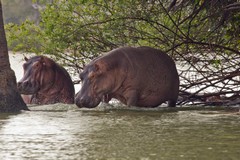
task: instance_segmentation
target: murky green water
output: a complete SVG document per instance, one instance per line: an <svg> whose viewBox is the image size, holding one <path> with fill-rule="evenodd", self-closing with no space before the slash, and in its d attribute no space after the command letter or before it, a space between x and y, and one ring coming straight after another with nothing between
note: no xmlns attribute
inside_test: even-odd
<svg viewBox="0 0 240 160"><path fill-rule="evenodd" d="M52 106L43 106L31 107L32 111L19 114L0 114L0 159L15 159L19 160L24 159L43 159L82 160L109 159L150 160L161 159L168 160L189 159L193 160L208 159L215 160L236 159L240 159L240 114L236 113L221 111L194 110L188 111L174 111L169 112L164 109L119 109L99 108L92 110L82 109L78 109L74 106L70 106L57 104Z"/></svg>

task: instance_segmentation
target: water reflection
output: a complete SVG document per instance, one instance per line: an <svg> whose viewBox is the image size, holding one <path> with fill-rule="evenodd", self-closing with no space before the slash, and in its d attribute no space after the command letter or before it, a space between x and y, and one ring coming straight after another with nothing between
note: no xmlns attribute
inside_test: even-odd
<svg viewBox="0 0 240 160"><path fill-rule="evenodd" d="M0 158L3 159L132 159L230 159L238 159L240 156L240 141L239 137L240 133L240 116L237 114L227 113L220 111L189 111L167 112L160 110L119 109L96 109L92 110L82 109L78 109L74 106L59 105L33 107L31 112L26 112L16 115L0 115Z"/></svg>

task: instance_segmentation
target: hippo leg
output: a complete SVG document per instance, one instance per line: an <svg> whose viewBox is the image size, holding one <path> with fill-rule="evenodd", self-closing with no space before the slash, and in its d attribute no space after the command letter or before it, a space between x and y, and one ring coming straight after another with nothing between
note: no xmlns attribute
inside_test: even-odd
<svg viewBox="0 0 240 160"><path fill-rule="evenodd" d="M168 107L176 107L176 100L169 100L168 103Z"/></svg>
<svg viewBox="0 0 240 160"><path fill-rule="evenodd" d="M132 106L136 106L137 100L137 91L135 90L131 90L130 92L129 90L125 96L127 101L126 102L128 107Z"/></svg>

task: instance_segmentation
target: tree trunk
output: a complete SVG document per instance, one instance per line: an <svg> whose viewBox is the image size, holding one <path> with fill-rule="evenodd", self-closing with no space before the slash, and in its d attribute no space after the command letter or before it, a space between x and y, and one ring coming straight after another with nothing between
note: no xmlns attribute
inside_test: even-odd
<svg viewBox="0 0 240 160"><path fill-rule="evenodd" d="M4 27L3 21L2 6L1 0L0 1L0 112L17 112L21 110L28 110L28 109L26 105L18 92L17 88L16 79L14 71L10 68L10 64L9 60L7 44Z"/></svg>

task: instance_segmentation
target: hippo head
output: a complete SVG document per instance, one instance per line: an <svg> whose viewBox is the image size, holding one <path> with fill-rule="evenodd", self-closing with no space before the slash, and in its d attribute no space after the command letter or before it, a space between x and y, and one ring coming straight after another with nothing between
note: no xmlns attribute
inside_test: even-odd
<svg viewBox="0 0 240 160"><path fill-rule="evenodd" d="M23 77L17 84L19 92L22 94L28 95L37 93L41 89L43 85L47 86L48 85L52 85L50 84L54 81L53 77L54 73L52 65L52 61L46 57L42 56L36 56L29 59L25 58L25 62L26 61L23 65L24 73Z"/></svg>
<svg viewBox="0 0 240 160"><path fill-rule="evenodd" d="M82 82L82 86L80 91L77 94L75 98L75 102L78 107L94 108L95 107L99 104L104 97L112 88L113 77L112 73L113 69L108 67L107 64L100 60L98 60L92 62L85 67L82 73L80 73L80 78Z"/></svg>

